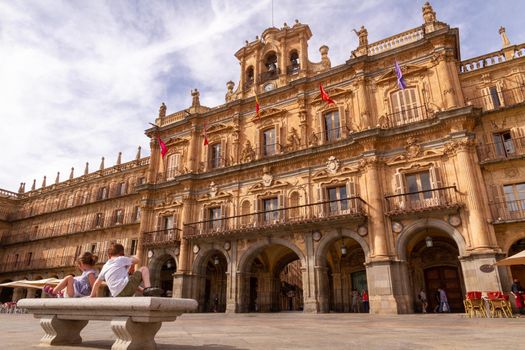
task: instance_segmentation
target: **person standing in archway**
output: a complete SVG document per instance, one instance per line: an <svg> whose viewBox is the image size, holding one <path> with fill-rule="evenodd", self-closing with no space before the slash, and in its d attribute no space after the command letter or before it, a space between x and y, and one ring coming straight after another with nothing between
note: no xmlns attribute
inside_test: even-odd
<svg viewBox="0 0 525 350"><path fill-rule="evenodd" d="M423 288L419 291L418 298L421 304L422 312L422 313L426 313L427 312L428 302L426 294Z"/></svg>
<svg viewBox="0 0 525 350"><path fill-rule="evenodd" d="M438 288L439 296L440 301L439 312L451 312L450 307L448 303L448 299L446 293L443 288Z"/></svg>
<svg viewBox="0 0 525 350"><path fill-rule="evenodd" d="M511 292L515 298L515 305L521 315L525 313L523 302L523 288L522 288L519 280L518 279L514 279L511 288Z"/></svg>
<svg viewBox="0 0 525 350"><path fill-rule="evenodd" d="M365 313L369 313L369 297L366 289L363 289L362 292L361 296L363 307L363 312Z"/></svg>

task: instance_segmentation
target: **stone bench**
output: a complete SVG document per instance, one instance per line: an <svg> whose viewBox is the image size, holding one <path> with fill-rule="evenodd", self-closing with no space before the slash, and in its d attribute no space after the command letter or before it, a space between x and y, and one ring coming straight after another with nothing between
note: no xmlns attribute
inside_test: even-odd
<svg viewBox="0 0 525 350"><path fill-rule="evenodd" d="M116 298L108 297L106 298L63 298L23 299L18 302L18 306L25 309L35 317L40 319L40 324L45 333L41 341L41 345L63 345L78 344L82 342L80 333L90 320L106 320L111 321L111 328L116 338L111 350L143 350L156 349L156 344L154 338L161 326L162 322L173 321L183 313L196 310L198 305L197 301L190 299L147 297L128 297Z"/></svg>

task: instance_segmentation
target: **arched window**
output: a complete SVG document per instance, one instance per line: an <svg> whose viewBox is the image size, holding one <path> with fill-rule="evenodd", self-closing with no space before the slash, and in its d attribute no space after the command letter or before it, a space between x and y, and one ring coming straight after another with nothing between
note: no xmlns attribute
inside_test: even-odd
<svg viewBox="0 0 525 350"><path fill-rule="evenodd" d="M249 85L253 84L254 80L254 70L253 66L249 66L246 71L246 84Z"/></svg>
<svg viewBox="0 0 525 350"><path fill-rule="evenodd" d="M278 67L277 62L277 57L275 53L273 52L272 52L268 54L266 58L265 64L268 72L276 72Z"/></svg>
<svg viewBox="0 0 525 350"><path fill-rule="evenodd" d="M400 90L391 94L392 114L392 122L394 126L404 125L410 123L418 121L423 119L425 115L423 106L420 105L419 98L416 88L409 88L407 89Z"/></svg>
<svg viewBox="0 0 525 350"><path fill-rule="evenodd" d="M300 69L299 56L296 50L292 50L290 54L290 64L287 68L287 74L292 75L298 73Z"/></svg>

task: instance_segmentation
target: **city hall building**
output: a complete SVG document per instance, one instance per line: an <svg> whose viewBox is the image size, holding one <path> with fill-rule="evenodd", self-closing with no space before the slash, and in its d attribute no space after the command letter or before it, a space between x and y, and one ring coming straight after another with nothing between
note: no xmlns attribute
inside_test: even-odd
<svg viewBox="0 0 525 350"><path fill-rule="evenodd" d="M525 44L513 45L501 27L502 49L469 60L461 60L459 30L439 21L428 2L422 9L422 25L370 44L365 26L356 31L360 41L343 64L332 67L327 46L320 46L321 61L313 64L308 57L308 42L312 35L309 26L300 22L266 29L259 38L242 46L235 54L240 64L239 83L227 82L224 104L211 107L200 105L198 89L191 91L191 106L171 114L163 103L156 118L149 120L157 126L144 131L150 141L151 157L142 157L139 150L135 160L113 165L86 169L82 175L30 185L21 184L19 192L0 191L0 282L58 277L75 271L75 256L90 250L106 261L109 242L118 241L126 247L126 254L137 254L152 273L153 284L165 288L167 296L197 299L200 312L267 312L298 309L307 312L352 312L352 292L368 290L371 313L410 313L418 311L417 295L422 288L430 297L439 286L446 290L452 311L463 312L463 297L467 291L509 291L512 278L525 279L525 268L494 267L494 262L525 248ZM0 292L2 302L41 295L39 290L3 287ZM431 309L436 301L429 297Z"/></svg>

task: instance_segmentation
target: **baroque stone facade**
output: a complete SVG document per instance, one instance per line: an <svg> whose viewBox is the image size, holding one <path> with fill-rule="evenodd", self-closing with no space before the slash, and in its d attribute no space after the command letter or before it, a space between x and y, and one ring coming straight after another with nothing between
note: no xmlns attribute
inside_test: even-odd
<svg viewBox="0 0 525 350"><path fill-rule="evenodd" d="M352 311L352 290L368 290L371 313L412 313L418 309L416 294L423 288L431 296L439 286L446 288L453 311L462 311L466 291L509 291L512 276L525 279L523 268L492 267L495 261L525 248L525 173L522 162L525 151L525 45L511 45L503 27L500 31L504 46L501 50L462 62L458 30L438 20L430 4L423 6L423 25L371 44L365 27L356 32L360 42L345 64L331 68L327 45L320 48L321 62L312 64L308 57L309 27L302 23L264 30L261 37L235 52L241 67L239 85L228 81L224 104L211 108L200 105L198 89L192 90L192 105L171 115L163 103L153 127L145 131L150 140L151 156L104 169L51 185L26 191L23 183L18 193L2 192L0 197L2 241L0 281L58 276L74 271L73 258L84 250L96 251L104 262L107 242L121 240L129 253L137 253L152 272L153 282L177 297L196 298L200 311L253 312L300 310L307 312ZM25 297L26 290L2 288L2 299ZM397 60L407 86L399 88L394 64ZM329 104L320 97L320 84L335 103ZM162 158L158 139L165 141L168 153ZM254 111L257 98L262 111Z"/></svg>

